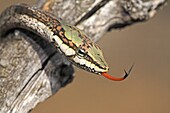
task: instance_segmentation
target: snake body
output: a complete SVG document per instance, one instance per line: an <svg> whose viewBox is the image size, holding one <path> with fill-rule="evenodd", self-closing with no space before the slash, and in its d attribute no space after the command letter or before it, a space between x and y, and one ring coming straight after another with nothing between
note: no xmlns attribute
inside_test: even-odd
<svg viewBox="0 0 170 113"><path fill-rule="evenodd" d="M58 19L54 16L35 7L33 7L23 4L19 4L17 5L13 5L6 9L0 16L0 37L1 37L5 36L8 31L12 29L19 28L25 29L35 33L36 34L40 36L46 40L53 43L61 52L63 54L75 65L78 67L93 73L97 74L102 75L112 80L122 80L126 78L130 72L130 70L127 74L125 71L125 76L121 78L116 78L111 76L107 74L109 68L103 56L101 49L94 42L90 40L84 32L80 30L76 27L68 24L64 22L60 19Z"/></svg>

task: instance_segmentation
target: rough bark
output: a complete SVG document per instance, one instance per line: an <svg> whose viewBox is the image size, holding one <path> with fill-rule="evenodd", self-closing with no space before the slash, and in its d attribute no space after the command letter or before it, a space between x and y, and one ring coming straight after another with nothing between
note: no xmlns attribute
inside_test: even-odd
<svg viewBox="0 0 170 113"><path fill-rule="evenodd" d="M26 113L35 107L38 103L43 101L54 94L62 87L66 85L72 81L74 72L73 68L70 62L63 56L53 47L49 43L45 41L40 37L36 36L28 31L20 30L16 30L9 32L6 38L0 38L0 107L0 113ZM40 8L53 14L63 19L68 23L75 25L85 32L92 40L96 41L103 36L104 33L113 29L122 28L131 24L148 20L154 15L161 6L165 4L166 0L159 0L143 2L140 0L39 0L36 5Z"/></svg>

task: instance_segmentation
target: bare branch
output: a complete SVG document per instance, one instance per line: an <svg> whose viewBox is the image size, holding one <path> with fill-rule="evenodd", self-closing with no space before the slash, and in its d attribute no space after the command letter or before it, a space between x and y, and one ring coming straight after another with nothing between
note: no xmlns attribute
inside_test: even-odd
<svg viewBox="0 0 170 113"><path fill-rule="evenodd" d="M142 22L145 21L154 16L160 7L161 7L165 4L167 0L156 0L152 1L144 2L141 0L81 0L59 0L61 1L55 0L48 0L50 1L44 3L40 2L38 3L41 3L41 8L47 9L47 10L71 24L76 25L82 30L85 31L88 36L95 42L101 38L106 32L112 30L110 29L115 29L124 27L138 22ZM50 5L51 9L49 9L45 7L49 5Z"/></svg>

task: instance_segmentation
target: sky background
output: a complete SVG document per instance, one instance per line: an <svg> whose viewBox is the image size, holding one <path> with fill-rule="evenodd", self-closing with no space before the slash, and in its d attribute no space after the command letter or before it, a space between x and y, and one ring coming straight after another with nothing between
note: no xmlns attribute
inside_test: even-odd
<svg viewBox="0 0 170 113"><path fill-rule="evenodd" d="M39 104L31 113L98 113L170 113L170 7L168 5L161 10L153 18L146 22L136 24L125 28L121 30L113 30L105 34L103 38L98 41L98 45L102 48L105 58L108 63L110 67L109 73L115 76L119 76L123 75L123 69L129 69L133 62L135 65L129 77L125 81L117 82L110 81L104 78L84 71L76 68L75 77L74 81L70 84L63 88L57 93L44 102ZM21 3L34 4L36 0L0 0L0 12L8 6L15 3Z"/></svg>

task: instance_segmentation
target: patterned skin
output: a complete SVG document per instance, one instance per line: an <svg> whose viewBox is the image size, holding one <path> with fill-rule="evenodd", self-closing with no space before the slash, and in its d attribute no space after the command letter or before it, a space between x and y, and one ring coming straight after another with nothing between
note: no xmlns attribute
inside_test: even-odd
<svg viewBox="0 0 170 113"><path fill-rule="evenodd" d="M107 73L109 69L108 65L105 60L102 53L101 49L94 42L89 39L85 33L74 26L70 25L48 13L45 12L34 7L31 7L27 5L23 4L18 4L20 5L14 5L8 8L1 14L0 19L1 20L0 27L0 36L3 36L8 30L16 28L20 28L28 30L33 32L39 35L43 38L54 44L72 63L78 67L93 73L101 75L109 79L117 81L124 80L129 74L132 68L132 66L128 72L128 74L125 70L125 74L124 76L120 78L116 78L108 74Z"/></svg>

